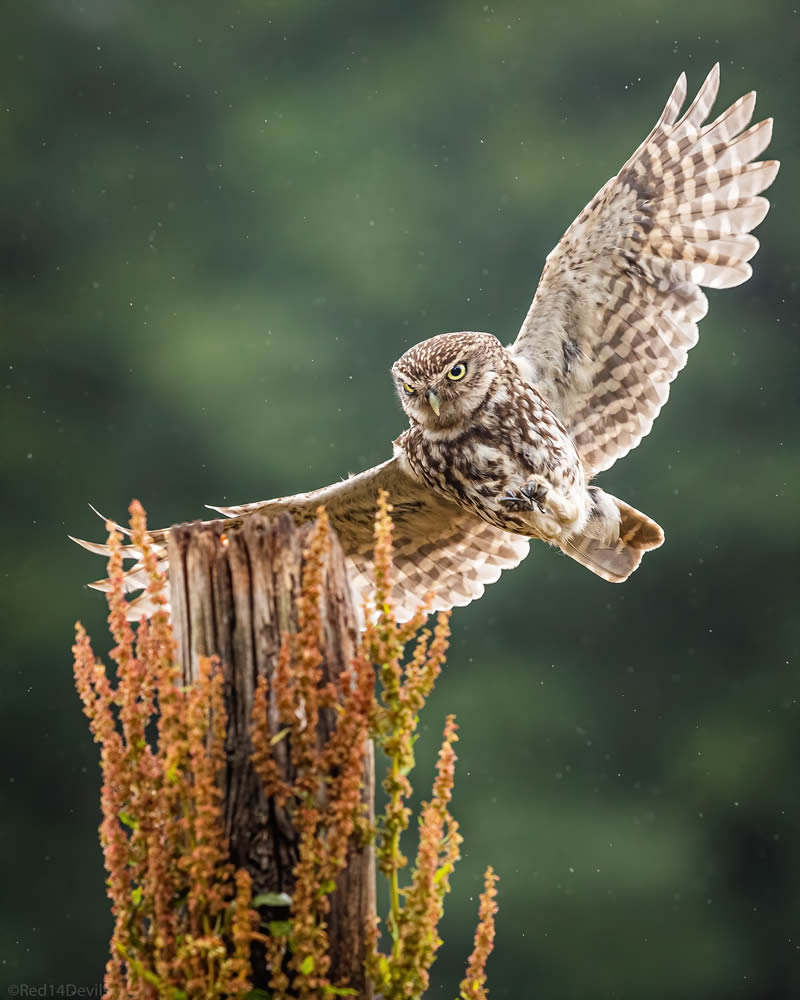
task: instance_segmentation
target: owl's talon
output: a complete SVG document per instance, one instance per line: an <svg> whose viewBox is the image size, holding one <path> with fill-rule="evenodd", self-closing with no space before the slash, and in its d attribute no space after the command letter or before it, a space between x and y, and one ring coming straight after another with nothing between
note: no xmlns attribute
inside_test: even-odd
<svg viewBox="0 0 800 1000"><path fill-rule="evenodd" d="M548 492L547 488L540 483L528 483L522 488L521 492L528 498L532 505L536 505L541 512L545 513L544 504Z"/></svg>
<svg viewBox="0 0 800 1000"><path fill-rule="evenodd" d="M537 508L541 513L545 513L544 502L547 496L547 488L540 483L533 482L525 484L519 491L507 494L499 498L499 502L507 507L512 511L531 511Z"/></svg>

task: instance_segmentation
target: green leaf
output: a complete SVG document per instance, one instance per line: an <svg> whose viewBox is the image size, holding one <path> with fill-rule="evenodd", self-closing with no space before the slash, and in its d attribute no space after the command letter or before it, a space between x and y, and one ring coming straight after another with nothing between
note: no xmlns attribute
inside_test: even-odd
<svg viewBox="0 0 800 1000"><path fill-rule="evenodd" d="M119 814L120 821L131 829L134 830L138 828L139 822L130 814L122 810Z"/></svg>
<svg viewBox="0 0 800 1000"><path fill-rule="evenodd" d="M291 727L285 727L273 736L270 740L270 745L273 746L275 745L285 738L291 731Z"/></svg>
<svg viewBox="0 0 800 1000"><path fill-rule="evenodd" d="M137 907L139 906L142 900L143 892L143 888L140 886L138 886L132 890L131 895L131 900L134 906Z"/></svg>
<svg viewBox="0 0 800 1000"><path fill-rule="evenodd" d="M336 884L334 880L327 880L322 882L317 891L318 895L318 898L322 896L330 893L334 891L336 887Z"/></svg>
<svg viewBox="0 0 800 1000"><path fill-rule="evenodd" d="M434 878L434 884L438 884L453 871L453 865L449 862L447 862L436 871Z"/></svg>
<svg viewBox="0 0 800 1000"><path fill-rule="evenodd" d="M291 932L291 925L290 921L270 921L268 924L269 933L273 937L279 938L284 937L288 938Z"/></svg>
<svg viewBox="0 0 800 1000"><path fill-rule="evenodd" d="M412 753L409 759L409 763L405 766L401 768L399 772L401 776L406 777L412 771L415 766L415 761Z"/></svg>
<svg viewBox="0 0 800 1000"><path fill-rule="evenodd" d="M291 898L286 892L264 892L256 895L252 901L252 905L256 907L264 906L277 907L285 907L291 905Z"/></svg>
<svg viewBox="0 0 800 1000"><path fill-rule="evenodd" d="M322 987L323 994L327 995L342 996L357 996L357 991L351 988L345 987L337 987L329 985L326 985Z"/></svg>
<svg viewBox="0 0 800 1000"><path fill-rule="evenodd" d="M314 969L314 959L312 955L306 955L302 961L300 967L300 972L305 975L310 974Z"/></svg>

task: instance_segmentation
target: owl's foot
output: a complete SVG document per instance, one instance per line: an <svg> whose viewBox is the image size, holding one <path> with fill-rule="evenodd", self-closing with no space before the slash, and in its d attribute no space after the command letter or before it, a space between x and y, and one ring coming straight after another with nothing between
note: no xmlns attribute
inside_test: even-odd
<svg viewBox="0 0 800 1000"><path fill-rule="evenodd" d="M547 488L541 482L529 482L518 490L509 492L505 495L500 497L497 501L505 507L507 511L517 513L537 510L542 513L546 513L544 505L548 492Z"/></svg>

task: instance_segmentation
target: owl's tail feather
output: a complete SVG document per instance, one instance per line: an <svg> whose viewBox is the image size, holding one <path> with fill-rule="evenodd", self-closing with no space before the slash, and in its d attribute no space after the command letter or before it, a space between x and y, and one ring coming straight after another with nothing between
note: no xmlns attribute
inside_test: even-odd
<svg viewBox="0 0 800 1000"><path fill-rule="evenodd" d="M616 505L620 515L619 539L611 545L586 533L573 535L561 544L562 551L607 581L615 583L625 582L638 566L644 553L661 545L664 540L664 533L659 525L644 514L619 499L606 495Z"/></svg>

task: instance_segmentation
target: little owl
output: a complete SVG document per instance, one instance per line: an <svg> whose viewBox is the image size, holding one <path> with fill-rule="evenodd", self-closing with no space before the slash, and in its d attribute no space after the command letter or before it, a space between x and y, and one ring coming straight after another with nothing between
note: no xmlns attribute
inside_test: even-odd
<svg viewBox="0 0 800 1000"><path fill-rule="evenodd" d="M394 578L398 617L409 617L428 590L433 593L435 610L466 604L528 553L530 539L543 539L609 582L624 582L637 567L644 552L662 545L663 530L650 518L590 482L633 448L649 431L697 338L697 324L708 308L701 287L724 288L746 281L759 242L749 232L764 219L769 202L758 195L776 178L777 161L752 162L771 141L771 119L749 128L756 94L744 95L710 124L704 124L718 91L719 67L714 67L686 112L678 117L687 89L681 74L655 127L614 178L608 181L580 214L547 259L536 293L516 340L507 348L488 333L446 333L413 346L394 364L391 376L410 425L394 442L393 457L381 465L314 492L216 510L233 518L255 511L287 511L302 522L324 504L343 547L357 596L371 587L373 519L379 489L390 493L395 527ZM139 562L127 573L131 590L145 583ZM166 559L165 532L153 534L161 558ZM131 603L131 617L148 611L143 597ZM105 552L105 547L83 542L92 551Z"/></svg>

